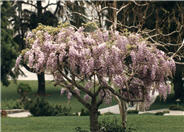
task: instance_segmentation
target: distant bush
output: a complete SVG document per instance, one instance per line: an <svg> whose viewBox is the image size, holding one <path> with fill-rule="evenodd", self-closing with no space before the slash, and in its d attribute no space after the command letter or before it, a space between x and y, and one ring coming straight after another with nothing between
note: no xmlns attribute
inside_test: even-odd
<svg viewBox="0 0 184 132"><path fill-rule="evenodd" d="M184 111L184 106L180 105L176 104L178 105L170 105L169 108L171 110L179 110Z"/></svg>
<svg viewBox="0 0 184 132"><path fill-rule="evenodd" d="M169 111L161 111L163 112L158 112L154 114L157 115L161 115L161 116L165 114L165 113L169 113Z"/></svg>
<svg viewBox="0 0 184 132"><path fill-rule="evenodd" d="M56 106L53 106L57 117L58 116L68 116L73 115L69 112L71 111L71 107L68 107L60 105L55 105Z"/></svg>
<svg viewBox="0 0 184 132"><path fill-rule="evenodd" d="M118 118L109 119L111 118L104 118L103 120L99 122L99 124L100 132L132 132L136 130L133 128L128 128L125 130L122 126L117 119Z"/></svg>
<svg viewBox="0 0 184 132"><path fill-rule="evenodd" d="M24 109L24 105L25 101L24 104L21 99L17 99L13 105L12 103L12 108L15 109Z"/></svg>
<svg viewBox="0 0 184 132"><path fill-rule="evenodd" d="M17 92L20 96L20 99L17 99L16 102L13 106L14 109L23 109L27 107L25 107L31 99L30 100L29 96L32 91L32 90L29 84L20 83L17 88Z"/></svg>
<svg viewBox="0 0 184 132"><path fill-rule="evenodd" d="M128 112L126 113L131 114L138 114L140 112L136 110L128 110Z"/></svg>
<svg viewBox="0 0 184 132"><path fill-rule="evenodd" d="M33 116L63 116L63 115L65 116L70 115L71 108L63 107L61 105L57 105L53 106L48 103L44 98L40 97L37 97L31 101L27 104L27 107L30 112Z"/></svg>
<svg viewBox="0 0 184 132"><path fill-rule="evenodd" d="M80 116L89 116L90 114L88 110L82 108L81 111ZM98 115L100 115L100 112L98 110Z"/></svg>
<svg viewBox="0 0 184 132"><path fill-rule="evenodd" d="M164 115L164 112L158 112L154 114L157 115L162 115L160 116Z"/></svg>
<svg viewBox="0 0 184 132"><path fill-rule="evenodd" d="M107 112L102 115L113 115L115 114L111 112Z"/></svg>
<svg viewBox="0 0 184 132"><path fill-rule="evenodd" d="M29 84L20 83L17 88L17 93L21 96L25 96L31 93L32 90Z"/></svg>
<svg viewBox="0 0 184 132"><path fill-rule="evenodd" d="M89 116L89 111L85 109L82 108L81 111L80 116Z"/></svg>
<svg viewBox="0 0 184 132"><path fill-rule="evenodd" d="M44 101L44 98L37 97L31 101L28 105L28 107L27 107L30 112L33 116L51 116L55 114L54 112L54 108L50 105L49 104L45 99Z"/></svg>

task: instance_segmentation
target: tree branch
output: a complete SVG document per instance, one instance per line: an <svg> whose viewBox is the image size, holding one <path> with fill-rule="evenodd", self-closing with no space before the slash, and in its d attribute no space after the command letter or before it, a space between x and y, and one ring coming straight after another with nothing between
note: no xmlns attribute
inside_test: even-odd
<svg viewBox="0 0 184 132"><path fill-rule="evenodd" d="M72 12L72 14L76 14L85 18L89 20L90 21L92 20L85 15L81 13L77 12Z"/></svg>
<svg viewBox="0 0 184 132"><path fill-rule="evenodd" d="M65 86L68 90L69 88L69 90L72 94L73 96L77 98L77 100L83 104L87 109L90 109L91 107L92 106L83 99L72 89L73 87L73 85L68 85L66 81L65 82Z"/></svg>
<svg viewBox="0 0 184 132"><path fill-rule="evenodd" d="M37 73L34 69L29 67L30 66L26 66L28 65L24 63L22 65L24 66L27 71L28 69L28 71L33 73Z"/></svg>
<svg viewBox="0 0 184 132"><path fill-rule="evenodd" d="M117 11L116 15L117 15L124 9L131 4L129 3L125 5L124 5Z"/></svg>
<svg viewBox="0 0 184 132"><path fill-rule="evenodd" d="M37 8L37 6L31 3L23 1L19 1L22 3L20 4L24 4L32 6L36 8Z"/></svg>
<svg viewBox="0 0 184 132"><path fill-rule="evenodd" d="M59 63L59 56L57 56L57 60L58 70L63 77L73 85L77 87L79 89L86 93L90 96L93 97L94 96L91 92L80 85L78 84L77 83L75 80L71 80L68 76L64 74L60 68L61 66Z"/></svg>
<svg viewBox="0 0 184 132"><path fill-rule="evenodd" d="M104 89L103 90L104 94L97 103L97 107L98 107L102 104L104 99L106 95L106 93Z"/></svg>
<svg viewBox="0 0 184 132"><path fill-rule="evenodd" d="M184 38L182 44L179 48L178 48L176 52L170 57L172 58L176 57L175 56L181 49L182 48L184 47Z"/></svg>
<svg viewBox="0 0 184 132"><path fill-rule="evenodd" d="M44 7L41 8L44 9L45 9L52 5L57 5L57 3L49 3Z"/></svg>

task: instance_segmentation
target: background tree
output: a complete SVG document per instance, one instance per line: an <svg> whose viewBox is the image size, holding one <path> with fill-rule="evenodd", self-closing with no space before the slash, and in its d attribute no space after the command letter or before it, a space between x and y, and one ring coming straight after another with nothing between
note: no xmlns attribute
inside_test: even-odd
<svg viewBox="0 0 184 132"><path fill-rule="evenodd" d="M14 68L16 58L18 54L17 55L18 46L13 40L13 30L11 26L11 23L12 15L15 14L15 11L10 2L7 2L3 1L1 7L1 78L2 84L7 86L9 83L8 78L10 77L15 78L15 76L13 72L12 71L13 66Z"/></svg>
<svg viewBox="0 0 184 132"><path fill-rule="evenodd" d="M20 46L19 45L19 49L20 51L26 48L26 45L24 39L28 31L29 31L37 27L39 23L46 25L55 26L57 26L58 22L59 19L61 23L62 22L66 22L66 21L77 27L81 26L82 23L85 22L85 18L81 17L80 15L76 14L77 12L82 13L80 12L85 13L84 8L82 4L84 2L74 1L76 2L64 1L59 1L52 3L48 0L47 3L44 7L42 1L17 1L14 6L15 6L17 10L17 14L14 18L14 22L15 22L14 28L17 32L17 34L14 39ZM38 88L37 93L40 95L44 95L46 94L45 83L45 77L44 73L39 73L38 75L37 73L38 81ZM21 64L29 71L34 73L34 69L29 68L26 64ZM53 12L52 12L48 9L55 4L55 8ZM30 6L30 8L24 8L25 5ZM76 12L74 13L71 16L71 12Z"/></svg>
<svg viewBox="0 0 184 132"><path fill-rule="evenodd" d="M51 3L53 4L48 3L47 5L43 7L42 5L42 1L38 1L34 2L30 1L27 2L23 1L17 1L14 6L17 10L17 15L14 16L14 28L17 33L17 34L14 38L15 41L20 45L19 48L20 51L26 48L26 45L24 39L26 35L27 31L29 31L37 27L39 23L41 23L45 25L56 26L58 23L58 19L55 14L48 10L49 6L54 4L57 5L57 3ZM44 95L46 94L45 83L45 76L44 72L40 72L42 73L37 74L38 82L38 87L37 94L40 95ZM22 64L28 71L33 72L34 72L34 70L24 64ZM29 5L31 7L26 9L23 8L25 5ZM33 10L30 8L35 8L35 10Z"/></svg>

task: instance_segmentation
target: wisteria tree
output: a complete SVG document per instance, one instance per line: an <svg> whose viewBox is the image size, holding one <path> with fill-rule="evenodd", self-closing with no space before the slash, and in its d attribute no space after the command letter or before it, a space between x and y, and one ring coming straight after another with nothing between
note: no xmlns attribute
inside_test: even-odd
<svg viewBox="0 0 184 132"><path fill-rule="evenodd" d="M151 87L154 83L155 87L151 90L158 90L160 95L165 98L170 91L170 87L166 82L169 77L172 77L172 75L175 70L175 65L174 61L165 55L164 52L160 51L149 42L145 40L138 34L122 33L115 31L108 31L98 28L92 32L86 32L86 29L82 27L78 29L73 28L72 26L62 25L54 27L40 25L29 33L26 39L27 49L22 51L22 54L17 58L16 67L22 62L26 63L38 73L45 71L53 75L54 77L54 82L62 87L61 93L68 92L68 99L70 99L72 95L90 111L90 128L91 132L99 132L98 121L98 109L103 101L108 102L112 99L112 94L116 96L121 100L126 102L133 101L141 101L145 100L149 101ZM86 94L84 95L79 93L81 92Z"/></svg>

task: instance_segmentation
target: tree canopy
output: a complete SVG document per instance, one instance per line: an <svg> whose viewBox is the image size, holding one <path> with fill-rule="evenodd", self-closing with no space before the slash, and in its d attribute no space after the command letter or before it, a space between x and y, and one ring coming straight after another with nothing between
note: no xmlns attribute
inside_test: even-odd
<svg viewBox="0 0 184 132"><path fill-rule="evenodd" d="M17 44L13 41L13 28L12 30L10 21L12 17L12 16L15 12L14 11L14 7L13 9L10 2L5 2L5 0L2 4L1 9L1 78L2 84L7 86L9 83L8 79L10 75L13 78L15 78L15 74L12 71L13 66L14 68L16 58L18 54L17 53L18 48Z"/></svg>

